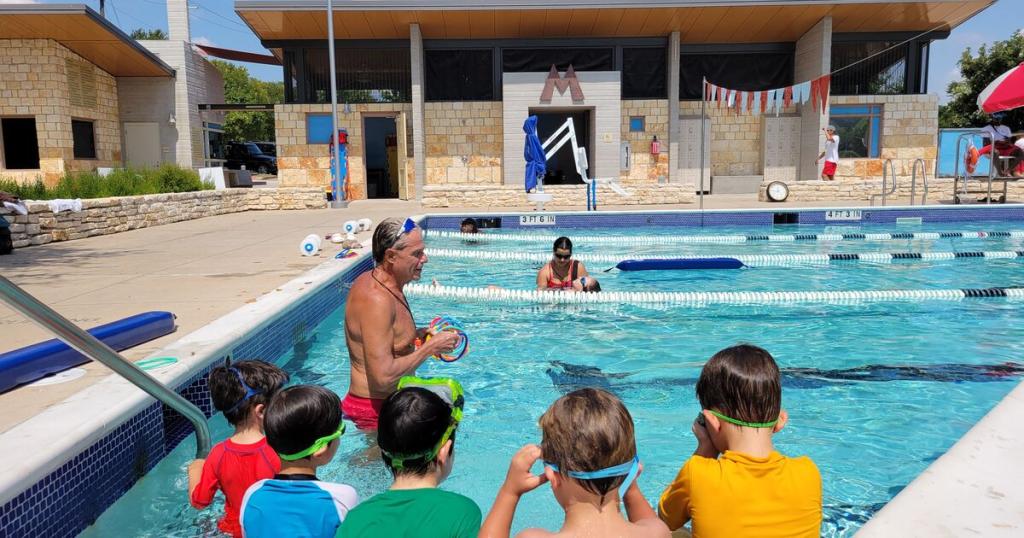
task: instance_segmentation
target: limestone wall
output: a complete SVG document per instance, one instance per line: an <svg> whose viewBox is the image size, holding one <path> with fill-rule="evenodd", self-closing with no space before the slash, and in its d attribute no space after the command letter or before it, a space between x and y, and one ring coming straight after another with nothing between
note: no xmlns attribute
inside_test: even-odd
<svg viewBox="0 0 1024 538"><path fill-rule="evenodd" d="M422 203L425 208L460 207L471 208L501 208L534 207L527 200L522 186L502 185L444 185L444 186L425 186ZM598 200L599 206L670 204L692 203L695 197L693 184L673 183L675 184L633 184L626 186L632 196L624 197L603 186L598 188ZM545 208L556 209L583 209L586 205L585 185L553 185L545 187L545 193L553 195L553 201L546 204Z"/></svg>
<svg viewBox="0 0 1024 538"><path fill-rule="evenodd" d="M29 215L16 215L5 209L0 209L0 214L11 223L11 232L15 248L115 233L217 215L254 210L318 209L327 207L322 189L310 188L283 188L279 189L235 189L82 200L83 211L52 213L47 202L29 202Z"/></svg>
<svg viewBox="0 0 1024 538"><path fill-rule="evenodd" d="M0 161L0 175L24 182L35 181L38 177L51 186L68 170L88 170L119 165L122 159L116 81L112 76L56 42L43 39L0 39L0 116L35 117L40 161L39 170L5 170ZM75 159L73 152L72 118L93 121L96 159ZM67 69L68 61L86 68L86 78L93 83L94 92L89 91L88 103L79 100L77 105L73 107Z"/></svg>
<svg viewBox="0 0 1024 538"><path fill-rule="evenodd" d="M275 125L279 174L279 185L283 187L327 187L330 182L330 162L327 144L307 144L306 117L310 114L331 114L330 104L275 104ZM388 113L404 113L404 118L412 114L412 103L369 103L349 105L351 112L345 114L339 104L339 128L348 130L348 154L349 178L352 189L352 199L363 199L367 198L362 117L366 115L384 115ZM412 180L413 168L411 159L407 158L406 167L411 196L414 184ZM407 157L411 151L411 126L407 121Z"/></svg>
<svg viewBox="0 0 1024 538"><path fill-rule="evenodd" d="M711 125L710 158L711 176L745 176L763 174L762 137L764 116L746 113L740 114L733 111L718 107L716 103L707 103L706 115ZM685 117L699 118L701 113L701 101L680 101L680 113ZM680 144L700 145L700 139L680 140ZM791 106L780 113L790 115L797 112L797 106Z"/></svg>
<svg viewBox="0 0 1024 538"><path fill-rule="evenodd" d="M893 159L897 176L909 179L915 158L923 158L929 174L934 173L937 150L938 118L938 97L934 95L873 95L869 96L837 96L830 99L832 105L855 104L867 104L882 105L882 138L880 144L880 159L841 159L836 176L839 181L866 179L881 181L883 164L886 159Z"/></svg>
<svg viewBox="0 0 1024 538"><path fill-rule="evenodd" d="M501 167L503 146L502 131L502 102L426 102L425 107L426 185L438 185L451 184L498 185L502 183Z"/></svg>
<svg viewBox="0 0 1024 538"><path fill-rule="evenodd" d="M669 100L622 100L622 114L621 141L629 143L631 153L629 170L620 170L620 178L623 183L632 183L641 182L645 183L656 182L661 178L668 181L669 163ZM630 132L630 117L639 116L644 118L645 128L643 132ZM655 135L660 142L662 147L658 156L650 155L651 141Z"/></svg>
<svg viewBox="0 0 1024 538"><path fill-rule="evenodd" d="M825 181L787 182L790 192L787 202L834 202L870 200L872 195L881 194L881 180L849 179L845 181ZM926 203L953 203L953 180L949 178L935 179L929 177L929 190ZM896 194L887 197L887 205L909 204L911 183L909 178L901 178L897 183ZM1024 201L1024 183L1008 183L1008 197L1010 201L1017 202ZM915 204L920 204L923 191L923 183L919 180L916 187ZM993 196L998 199L1002 192L1002 183L993 182ZM971 190L983 190L987 184L973 180L970 185ZM765 192L766 184L762 184L759 193L759 201L768 201ZM985 194L974 193L963 197L968 200L984 198ZM877 204L881 203L880 198L876 198Z"/></svg>

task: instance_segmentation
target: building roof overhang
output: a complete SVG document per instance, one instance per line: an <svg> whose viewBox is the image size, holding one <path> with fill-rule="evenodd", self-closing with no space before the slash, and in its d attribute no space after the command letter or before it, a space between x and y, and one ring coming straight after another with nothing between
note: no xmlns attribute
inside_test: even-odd
<svg viewBox="0 0 1024 538"><path fill-rule="evenodd" d="M948 31L992 4L996 0L714 0L549 0L346 0L334 1L334 22L336 39L407 39L410 24L419 23L424 39L459 39L665 36L677 30L683 43L772 42L796 41L826 15L832 17L833 33L862 33ZM235 0L236 12L264 42L326 38L326 0Z"/></svg>
<svg viewBox="0 0 1024 538"><path fill-rule="evenodd" d="M48 39L58 42L88 61L115 77L172 77L176 72L157 56L84 4L0 4L0 39Z"/></svg>

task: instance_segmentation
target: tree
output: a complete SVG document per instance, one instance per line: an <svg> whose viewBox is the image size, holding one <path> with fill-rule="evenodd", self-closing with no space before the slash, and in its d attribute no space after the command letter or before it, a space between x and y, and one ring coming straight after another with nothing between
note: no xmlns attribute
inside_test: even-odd
<svg viewBox="0 0 1024 538"><path fill-rule="evenodd" d="M1018 30L1009 39L994 43L989 50L984 44L979 49L976 57L971 54L971 49L967 47L958 63L962 79L949 83L948 91L952 98L948 104L939 107L939 128L968 127L977 127L988 123L988 117L977 105L977 97L985 87L1000 75L1024 61L1024 34ZM1008 111L1004 124L1015 130L1024 128L1024 109Z"/></svg>
<svg viewBox="0 0 1024 538"><path fill-rule="evenodd" d="M256 79L251 76L246 68L220 60L212 60L224 79L225 102L229 104L262 104L281 103L284 99L284 91L283 82L269 82ZM270 112L227 112L223 126L227 140L236 141L275 141L274 114Z"/></svg>
<svg viewBox="0 0 1024 538"><path fill-rule="evenodd" d="M147 29L137 28L131 32L130 37L136 40L167 40L168 38L167 34L161 29Z"/></svg>

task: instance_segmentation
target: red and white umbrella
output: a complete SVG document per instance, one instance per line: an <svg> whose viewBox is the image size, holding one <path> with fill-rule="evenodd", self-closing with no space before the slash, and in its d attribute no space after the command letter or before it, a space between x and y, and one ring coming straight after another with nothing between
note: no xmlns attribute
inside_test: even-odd
<svg viewBox="0 0 1024 538"><path fill-rule="evenodd" d="M1024 61L1021 64L1009 70L994 80L980 93L977 101L980 108L987 113L991 113L1024 107Z"/></svg>

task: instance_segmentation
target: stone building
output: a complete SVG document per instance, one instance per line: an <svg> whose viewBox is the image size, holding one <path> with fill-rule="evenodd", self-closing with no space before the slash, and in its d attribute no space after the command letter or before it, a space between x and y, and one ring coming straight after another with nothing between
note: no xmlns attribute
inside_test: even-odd
<svg viewBox="0 0 1024 538"><path fill-rule="evenodd" d="M816 157L824 148L823 126L835 123L842 138L839 179L842 184L865 185L880 178L883 162L892 158L897 175L909 174L915 159L924 159L927 170L935 169L938 97L926 93L930 43L991 4L992 0L898 0L800 0L723 3L695 0L553 2L549 0L431 0L369 0L334 3L339 126L348 131L349 174L353 198L396 197L422 200L426 206L525 205L522 124L528 115L538 115L541 139L571 116L589 154L591 175L617 179L633 195L626 197L600 191L604 204L690 202L701 182L701 132L706 132L704 190L711 193L754 192L777 180L804 187L821 185ZM281 185L327 185L329 181L330 94L325 1L235 0L236 12L284 64L286 102L275 109ZM791 106L778 115L738 115L711 107L701 126L701 79L737 90L762 90L795 84L832 72L831 95L823 114L809 106ZM583 205L584 188L565 148L548 163L547 191L555 196L554 205ZM561 86L573 70L580 92L558 91L543 95L553 65Z"/></svg>
<svg viewBox="0 0 1024 538"><path fill-rule="evenodd" d="M198 104L206 102L223 103L223 81L216 69L189 44L186 0L168 0L170 40L140 42L133 39L84 4L0 4L0 176L28 182L39 178L52 185L67 171L94 170L101 167L154 166L170 161L185 167L201 167L208 151Z"/></svg>

